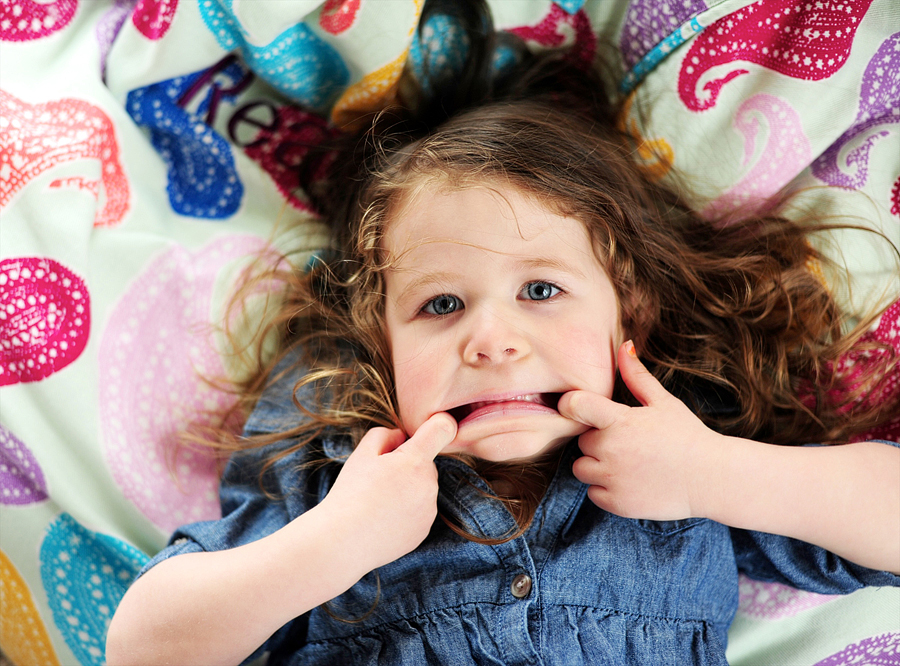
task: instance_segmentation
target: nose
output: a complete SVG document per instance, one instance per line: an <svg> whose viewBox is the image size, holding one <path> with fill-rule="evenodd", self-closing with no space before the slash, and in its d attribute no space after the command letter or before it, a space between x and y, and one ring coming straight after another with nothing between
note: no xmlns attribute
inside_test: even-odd
<svg viewBox="0 0 900 666"><path fill-rule="evenodd" d="M468 310L468 325L465 329L462 345L462 356L465 363L476 366L501 364L511 362L527 356L531 350L531 346L523 329L511 314L507 317L504 313L482 308L477 311Z"/></svg>

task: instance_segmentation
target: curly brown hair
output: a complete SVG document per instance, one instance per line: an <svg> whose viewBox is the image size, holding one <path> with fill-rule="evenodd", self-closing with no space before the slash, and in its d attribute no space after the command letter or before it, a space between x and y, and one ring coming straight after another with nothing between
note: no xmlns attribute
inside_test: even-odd
<svg viewBox="0 0 900 666"><path fill-rule="evenodd" d="M512 185L557 213L583 221L618 295L622 328L661 383L692 406L710 427L722 433L780 444L845 442L900 412L900 397L883 392L883 383L900 361L892 347L860 340L879 312L871 312L853 327L815 268L830 262L809 241L814 234L840 227L823 221L793 221L777 214L777 206L739 221L704 219L686 204L686 195L652 181L633 160L634 140L617 127L618 109L603 96L596 75L555 64L501 99L482 103L423 133L412 131L388 113L375 119L343 174L344 197L334 197L326 214L333 228L334 245L307 270L284 270L283 263L244 285L234 302L259 288L259 279L283 285L283 302L258 339L277 331L281 352L273 359L260 358L255 374L240 387L238 409L249 410L264 390L273 367L285 355L299 348L306 372L300 384L316 386L316 404L297 404L299 422L284 433L244 439L221 429L213 434L221 449L234 450L296 437L296 446L278 453L281 457L309 443L331 428L348 433L355 443L372 426L400 427L384 321L383 273L391 267L381 242L396 210L418 188L439 179L446 187L476 187L496 181ZM553 459L537 465L472 462L489 481L501 479L516 490L504 499L524 532L553 472ZM835 368L851 349L869 352L866 373L851 382ZM619 381L615 397L626 402L634 400ZM885 401L864 400L867 395L889 396Z"/></svg>

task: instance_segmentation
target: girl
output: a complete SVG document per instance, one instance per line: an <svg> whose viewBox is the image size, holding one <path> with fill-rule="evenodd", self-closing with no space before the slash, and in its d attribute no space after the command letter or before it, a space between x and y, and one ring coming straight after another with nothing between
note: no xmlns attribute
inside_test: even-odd
<svg viewBox="0 0 900 666"><path fill-rule="evenodd" d="M424 135L373 130L352 204L332 207L338 250L291 280L280 320L283 352L274 370L263 368L245 393L256 404L222 478L222 520L183 526L126 594L109 628L108 663L236 663L267 650L272 664L724 664L727 630L737 608L738 572L826 594L900 581L900 449L874 441L822 448L771 445L845 441L897 413L898 404L870 402L899 360L882 348L871 349L872 371L850 387L833 368L865 328L842 335L845 316L808 266L824 259L806 242L812 227L764 216L725 226L701 220L676 195L648 182L629 159L630 145L615 129L615 113L592 76L557 67L551 77L530 79L525 91L462 112ZM552 94L533 83L553 79Z"/></svg>

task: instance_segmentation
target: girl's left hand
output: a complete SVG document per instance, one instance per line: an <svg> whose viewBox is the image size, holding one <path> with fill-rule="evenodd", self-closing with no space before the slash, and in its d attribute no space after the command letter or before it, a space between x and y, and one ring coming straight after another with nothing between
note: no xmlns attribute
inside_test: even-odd
<svg viewBox="0 0 900 666"><path fill-rule="evenodd" d="M595 504L605 510L624 517L657 520L673 520L705 515L703 508L711 493L715 493L716 464L725 449L724 438L707 427L679 400L666 390L636 357L633 344L629 340L618 349L618 367L624 382L643 406L629 407L592 392L580 390L570 391L562 396L557 409L562 415L592 428L579 437L579 446L585 455L574 462L573 472L577 479L589 485L588 495Z"/></svg>

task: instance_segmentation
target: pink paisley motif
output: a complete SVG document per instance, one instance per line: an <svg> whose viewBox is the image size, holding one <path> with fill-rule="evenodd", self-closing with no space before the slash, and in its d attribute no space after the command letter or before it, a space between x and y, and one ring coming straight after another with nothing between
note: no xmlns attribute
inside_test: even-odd
<svg viewBox="0 0 900 666"><path fill-rule="evenodd" d="M681 65L678 84L680 98L690 110L698 112L713 107L723 86L738 76L749 73L747 69L718 70L708 77L703 76L715 68L740 61L751 62L794 78L817 81L829 77L841 68L849 55L855 33L872 0L761 0L716 21L695 38ZM700 89L701 78L706 80Z"/></svg>
<svg viewBox="0 0 900 666"><path fill-rule="evenodd" d="M129 207L129 186L119 159L119 149L112 121L101 109L85 101L69 98L32 105L0 89L0 207L9 204L15 194L36 176L59 164L80 159L96 159L100 161L100 181L75 178L52 181L51 187L75 186L98 198L101 183L105 194L105 204L95 214L94 227L114 226L121 222Z"/></svg>
<svg viewBox="0 0 900 666"><path fill-rule="evenodd" d="M892 187L891 198L891 206L890 210L892 215L900 216L900 176Z"/></svg>
<svg viewBox="0 0 900 666"><path fill-rule="evenodd" d="M0 41L9 41L13 42L28 41L42 38L52 34L64 28L71 20L75 13L78 0L56 0L52 2L37 2L33 0L0 0Z"/></svg>
<svg viewBox="0 0 900 666"><path fill-rule="evenodd" d="M569 58L580 65L589 66L595 56L597 45L597 40L591 26L590 20L583 9L573 14L569 14L561 7L554 3L545 17L537 25L511 28L507 31L545 48L567 49Z"/></svg>
<svg viewBox="0 0 900 666"><path fill-rule="evenodd" d="M89 293L82 279L65 266L51 259L40 257L20 257L0 260L0 386L43 380L73 362L83 352L89 336L91 315Z"/></svg>
<svg viewBox="0 0 900 666"><path fill-rule="evenodd" d="M854 643L837 653L818 662L813 666L897 666L900 662L900 632L891 632L870 637Z"/></svg>
<svg viewBox="0 0 900 666"><path fill-rule="evenodd" d="M838 595L823 595L802 591L782 584L761 582L753 580L741 574L739 581L739 603L738 614L757 619L774 620L792 617L804 611L824 604L838 597Z"/></svg>
<svg viewBox="0 0 900 666"><path fill-rule="evenodd" d="M232 261L253 253L265 246L256 236L233 235L219 238L194 253L176 245L151 261L127 289L113 310L99 346L100 421L105 454L112 475L127 497L157 526L167 533L182 523L215 518L220 514L217 493L218 478L214 461L206 451L178 445L177 436L188 424L203 419L202 414L229 406L234 397L215 388L207 381L224 377L222 362L212 340L211 312L214 286L221 270Z"/></svg>
<svg viewBox="0 0 900 666"><path fill-rule="evenodd" d="M178 4L178 0L140 0L132 15L132 21L137 30L147 38L151 40L161 39L167 32L174 18Z"/></svg>
<svg viewBox="0 0 900 666"><path fill-rule="evenodd" d="M274 180L279 190L294 207L303 210L311 210L304 193L311 183L323 177L325 168L334 155L327 155L314 164L306 164L307 156L311 149L326 140L335 136L335 130L329 129L327 121L323 118L294 106L284 106L274 109L275 116L271 124L264 125L257 123L259 130L255 139L245 147L246 154L260 165ZM229 133L236 142L233 122L240 117L246 122L253 122L242 113L234 115L229 126Z"/></svg>
<svg viewBox="0 0 900 666"><path fill-rule="evenodd" d="M327 0L322 7L319 19L319 24L321 28L330 33L336 35L348 30L353 24L355 20L361 4L361 0Z"/></svg>
<svg viewBox="0 0 900 666"><path fill-rule="evenodd" d="M733 119L733 126L744 138L743 165L747 165L754 156L760 131L761 119L767 128L764 147L757 161L734 186L709 205L702 213L709 218L715 218L737 210L742 210L762 204L786 185L809 164L812 158L811 147L803 129L799 114L786 100L767 94L758 94L743 102L737 110Z"/></svg>

